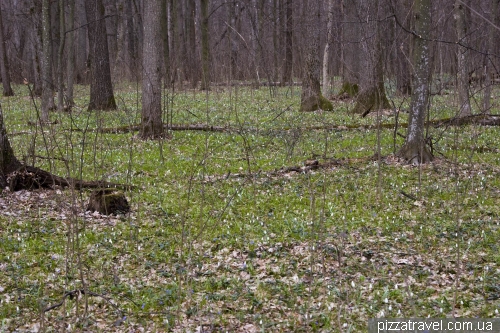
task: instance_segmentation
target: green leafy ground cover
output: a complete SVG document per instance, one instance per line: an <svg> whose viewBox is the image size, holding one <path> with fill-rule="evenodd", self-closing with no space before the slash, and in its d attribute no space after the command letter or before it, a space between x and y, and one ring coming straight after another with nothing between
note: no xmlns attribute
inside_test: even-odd
<svg viewBox="0 0 500 333"><path fill-rule="evenodd" d="M0 331L61 331L124 332L146 331L201 332L312 332L366 332L369 317L497 317L500 306L500 261L499 242L500 191L499 128L472 126L429 129L437 161L422 167L406 166L391 155L404 140L391 129L367 130L360 126L394 122L395 116L389 112L360 119L349 114L352 101L334 101L335 112L298 113L300 89L280 88L270 93L269 88L218 88L208 94L190 91L168 94L164 105L173 124L205 124L238 129L228 132L171 131L171 139L147 142L136 139L136 133L108 134L97 129L134 125L140 121L138 98L133 86L122 85L117 92L118 112L86 112L86 89L82 87L72 114L52 113L53 124L40 127L27 87L16 87L16 97L1 100L9 136L19 158L57 174L91 180L101 179L138 186L126 194L132 205L132 214L115 217L83 212L89 193L70 190L5 192L0 193ZM434 96L430 119L448 118L455 113L453 95ZM283 167L302 166L310 158L329 165L309 172L279 171ZM392 100L398 108L407 109L409 101L398 97ZM373 159L379 137L382 160ZM406 122L407 114L401 111L399 121ZM317 130L309 128L333 126L337 128Z"/></svg>

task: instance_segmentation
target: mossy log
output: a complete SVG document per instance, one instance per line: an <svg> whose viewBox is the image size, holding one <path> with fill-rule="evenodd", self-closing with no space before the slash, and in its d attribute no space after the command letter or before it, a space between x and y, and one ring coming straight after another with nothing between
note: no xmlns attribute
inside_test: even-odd
<svg viewBox="0 0 500 333"><path fill-rule="evenodd" d="M90 197L89 202L86 209L87 211L98 212L104 215L110 215L125 214L130 212L130 206L123 192L119 191L115 188L109 188L107 189L101 189L95 190L91 193Z"/></svg>

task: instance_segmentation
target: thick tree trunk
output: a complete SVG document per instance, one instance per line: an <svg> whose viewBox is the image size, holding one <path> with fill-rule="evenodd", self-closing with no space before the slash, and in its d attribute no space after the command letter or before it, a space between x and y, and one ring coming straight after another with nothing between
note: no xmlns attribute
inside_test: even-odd
<svg viewBox="0 0 500 333"><path fill-rule="evenodd" d="M11 87L11 82L10 78L9 67L4 40L3 24L2 17L2 11L0 6L0 72L3 88L3 96L13 96L14 93Z"/></svg>
<svg viewBox="0 0 500 333"><path fill-rule="evenodd" d="M144 38L143 45L143 49L142 104L142 121L140 133L140 137L144 139L158 138L163 135L162 113L161 102L161 68L162 57L161 12L161 0L149 0L144 3L143 34Z"/></svg>
<svg viewBox="0 0 500 333"><path fill-rule="evenodd" d="M89 110L115 110L116 106L111 79L110 64L107 36L105 22L104 8L102 0L85 0L85 6L88 24L89 49L90 73L91 77Z"/></svg>
<svg viewBox="0 0 500 333"><path fill-rule="evenodd" d="M429 42L431 23L430 11L432 7L431 0L415 0L414 5L415 29L415 35L413 36L414 50L414 76L411 100L409 121L406 139L404 144L397 154L400 157L413 164L425 163L432 161L433 157L426 146L424 134L424 123L429 101L431 60L430 57Z"/></svg>
<svg viewBox="0 0 500 333"><path fill-rule="evenodd" d="M41 68L42 94L41 120L45 122L49 120L49 111L55 108L53 96L54 90L54 83L52 77L52 53L51 30L50 5L50 0L43 0L42 5L42 64Z"/></svg>
<svg viewBox="0 0 500 333"><path fill-rule="evenodd" d="M469 96L469 75L468 64L470 52L465 46L457 45L458 48L457 53L457 64L458 68L457 75L457 85L459 105L459 110L458 117L467 116L472 114ZM459 44L467 45L467 34L465 13L465 9L460 0L455 0L454 13L455 25Z"/></svg>
<svg viewBox="0 0 500 333"><path fill-rule="evenodd" d="M209 0L201 0L201 56L202 69L201 86L201 90L210 90L210 56L209 33L209 15L208 10L209 6Z"/></svg>
<svg viewBox="0 0 500 333"><path fill-rule="evenodd" d="M343 70L343 84L339 95L346 94L350 97L357 95L359 91L361 64L361 57L362 53L361 46L361 26L360 18L358 14L358 1L352 0L344 2L344 13L342 30Z"/></svg>
<svg viewBox="0 0 500 333"><path fill-rule="evenodd" d="M320 109L329 111L333 110L333 104L321 95L320 78L320 61L319 57L320 51L320 1L310 1L308 5L308 10L309 16L306 22L306 34L307 40L306 51L306 55L302 85L301 104L300 111L314 111Z"/></svg>
<svg viewBox="0 0 500 333"><path fill-rule="evenodd" d="M366 72L366 76L360 84L360 91L357 97L356 103L352 111L353 113L365 115L372 111L383 109L387 109L391 107L386 95L384 83L383 66L384 61L383 56L383 52L381 42L381 35L382 30L380 26L382 23L377 20L372 20L372 22L366 23L363 36L363 47L364 51L363 62L363 67ZM367 3L363 3L363 9L367 8L367 12L376 14L378 9L378 0Z"/></svg>

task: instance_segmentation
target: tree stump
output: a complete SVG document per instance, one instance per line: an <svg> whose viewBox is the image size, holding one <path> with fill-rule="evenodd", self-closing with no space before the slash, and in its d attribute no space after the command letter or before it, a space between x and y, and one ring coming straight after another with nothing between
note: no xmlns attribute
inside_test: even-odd
<svg viewBox="0 0 500 333"><path fill-rule="evenodd" d="M130 206L126 198L122 192L112 188L105 189L100 189L96 190L91 193L89 203L87 206L86 210L89 211L99 212L100 214L107 215L113 215L124 214L130 212Z"/></svg>

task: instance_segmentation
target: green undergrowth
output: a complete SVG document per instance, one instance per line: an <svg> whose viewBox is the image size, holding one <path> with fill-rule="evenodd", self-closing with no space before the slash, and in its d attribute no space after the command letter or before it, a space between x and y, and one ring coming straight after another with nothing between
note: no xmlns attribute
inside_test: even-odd
<svg viewBox="0 0 500 333"><path fill-rule="evenodd" d="M137 133L105 134L97 129L134 125L140 121L140 108L134 86L121 85L117 93L118 111L88 113L85 87L77 87L76 105L72 113L51 113L52 123L40 127L26 86L16 87L16 96L1 101L11 142L19 158L59 175L136 185L126 193L133 211L125 216L109 217L83 212L89 192L69 190L0 193L0 331L44 329L48 331L125 331L144 328L154 331L241 331L352 332L365 331L369 317L498 317L500 293L499 217L500 189L499 133L496 127L471 126L429 129L436 162L416 168L397 161L392 154L402 145L405 128L386 128L366 130L361 125L377 125L377 114L362 119L348 113L354 101L334 101L334 112L299 113L300 88L278 88L271 96L269 88L216 88L208 94L192 91L169 93L164 100L173 124L204 124L239 129L226 132L172 131L169 139L145 142L136 138ZM434 96L430 120L453 116L453 95ZM308 172L282 171L312 158L327 166ZM397 107L401 105L400 122L407 122L408 98L389 96ZM396 116L387 112L378 117L382 123L393 124ZM371 158L380 148L382 159Z"/></svg>

